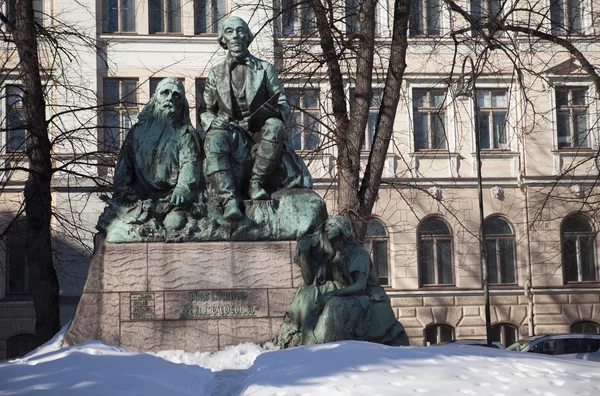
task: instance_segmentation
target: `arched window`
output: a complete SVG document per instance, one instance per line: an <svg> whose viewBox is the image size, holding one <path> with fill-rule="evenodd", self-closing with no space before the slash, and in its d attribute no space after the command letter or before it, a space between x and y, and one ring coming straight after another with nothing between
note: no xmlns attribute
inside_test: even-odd
<svg viewBox="0 0 600 396"><path fill-rule="evenodd" d="M600 325L597 323L589 321L581 321L573 324L571 326L570 332L575 333L585 333L600 334Z"/></svg>
<svg viewBox="0 0 600 396"><path fill-rule="evenodd" d="M489 284L516 284L515 249L515 237L512 229L508 223L503 219L499 217L493 217L486 220L484 224L484 229L487 251L487 261L489 280Z"/></svg>
<svg viewBox="0 0 600 396"><path fill-rule="evenodd" d="M454 327L447 325L430 325L425 330L425 345L433 345L441 342L450 341L454 340Z"/></svg>
<svg viewBox="0 0 600 396"><path fill-rule="evenodd" d="M6 286L7 294L25 294L30 293L30 286L29 267L27 262L26 235L26 219L18 219L13 222L7 235L6 258L7 267Z"/></svg>
<svg viewBox="0 0 600 396"><path fill-rule="evenodd" d="M12 359L17 358L23 356L37 347L37 340L35 336L30 334L22 334L11 337L7 341L7 358Z"/></svg>
<svg viewBox="0 0 600 396"><path fill-rule="evenodd" d="M377 270L379 281L381 285L390 285L389 278L388 244L389 236L384 226L380 221L373 219L368 222L364 243L364 247L370 252L374 266Z"/></svg>
<svg viewBox="0 0 600 396"><path fill-rule="evenodd" d="M508 347L517 341L517 328L511 324L504 323L500 323L493 326L492 327L491 337L493 342L501 342L504 347Z"/></svg>
<svg viewBox="0 0 600 396"><path fill-rule="evenodd" d="M593 229L588 220L583 215L573 215L565 218L561 226L562 252L563 273L566 282L576 282L595 281L598 279L596 265L594 244L595 234Z"/></svg>
<svg viewBox="0 0 600 396"><path fill-rule="evenodd" d="M436 285L453 285L452 235L449 228L443 220L439 218L428 218L421 223L418 230L419 266L421 286Z"/></svg>

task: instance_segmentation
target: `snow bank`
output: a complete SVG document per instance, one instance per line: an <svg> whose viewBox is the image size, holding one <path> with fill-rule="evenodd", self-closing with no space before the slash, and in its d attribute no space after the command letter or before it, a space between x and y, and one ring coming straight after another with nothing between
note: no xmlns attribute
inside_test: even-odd
<svg viewBox="0 0 600 396"><path fill-rule="evenodd" d="M540 355L476 347L408 347L396 348L360 342L343 342L277 351L252 344L242 344L224 351L212 353L186 353L182 351L164 351L153 354L137 352L96 341L91 341L61 349L62 334L58 334L53 340L21 359L0 363L0 395L28 395L33 394L56 395L140 395L148 396L179 395L221 396L238 395L250 396L297 395L323 396L354 395L441 395L464 394L520 396L529 395L559 396L561 395L600 395L600 364L591 362L571 361Z"/></svg>

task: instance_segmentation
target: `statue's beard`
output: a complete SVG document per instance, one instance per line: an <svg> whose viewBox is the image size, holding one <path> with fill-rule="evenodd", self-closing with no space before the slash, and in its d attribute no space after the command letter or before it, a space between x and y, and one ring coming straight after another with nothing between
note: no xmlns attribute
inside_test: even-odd
<svg viewBox="0 0 600 396"><path fill-rule="evenodd" d="M176 117L179 112L173 107L171 103L166 103L162 105L155 107L153 116L155 120L161 120L164 124L172 126L176 121Z"/></svg>

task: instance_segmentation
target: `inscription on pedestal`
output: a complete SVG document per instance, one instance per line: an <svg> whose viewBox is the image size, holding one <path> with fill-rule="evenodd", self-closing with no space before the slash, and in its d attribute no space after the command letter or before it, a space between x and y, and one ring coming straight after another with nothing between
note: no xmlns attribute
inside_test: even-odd
<svg viewBox="0 0 600 396"><path fill-rule="evenodd" d="M131 293L130 298L130 316L131 320L155 320L155 293Z"/></svg>
<svg viewBox="0 0 600 396"><path fill-rule="evenodd" d="M178 292L169 292L165 293L165 297L167 306L166 319L206 319L229 318L247 318L267 315L267 299L265 290L198 290L200 291Z"/></svg>

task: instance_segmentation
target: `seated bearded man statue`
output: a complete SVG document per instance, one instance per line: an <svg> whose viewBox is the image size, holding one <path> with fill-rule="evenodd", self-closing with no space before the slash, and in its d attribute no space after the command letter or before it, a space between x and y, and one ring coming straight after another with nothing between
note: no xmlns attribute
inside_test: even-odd
<svg viewBox="0 0 600 396"><path fill-rule="evenodd" d="M285 123L291 114L274 66L251 55L247 50L253 36L244 20L236 16L228 18L222 25L218 37L219 44L229 51L226 59L215 66L208 75L204 95L207 111L201 115L201 122L206 134L204 145L205 154L204 171L209 192L215 205L222 208L223 217L229 221L239 221L243 216L239 207L239 201L247 197L253 200L270 200L270 193L282 188L298 187L312 188L312 180L304 162L286 143Z"/></svg>
<svg viewBox="0 0 600 396"><path fill-rule="evenodd" d="M191 204L198 200L201 174L201 146L199 137L190 123L189 108L182 83L176 78L164 78L158 85L155 92L149 102L138 116L139 121L130 129L121 148L115 170L114 179L113 206L140 206L137 219L129 219L129 223L143 223L149 211L155 213L160 221L172 212L179 212L180 223L185 221L185 211L189 210Z"/></svg>

